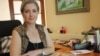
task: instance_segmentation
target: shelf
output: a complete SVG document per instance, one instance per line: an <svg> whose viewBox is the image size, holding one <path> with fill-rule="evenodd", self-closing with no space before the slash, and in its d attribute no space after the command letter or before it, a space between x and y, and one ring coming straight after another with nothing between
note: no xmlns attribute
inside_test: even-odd
<svg viewBox="0 0 100 56"><path fill-rule="evenodd" d="M70 33L66 34L55 33L51 33L53 34L50 34L50 37L53 39L58 39L65 40L69 40L73 38L83 39L84 35L80 34L68 34Z"/></svg>

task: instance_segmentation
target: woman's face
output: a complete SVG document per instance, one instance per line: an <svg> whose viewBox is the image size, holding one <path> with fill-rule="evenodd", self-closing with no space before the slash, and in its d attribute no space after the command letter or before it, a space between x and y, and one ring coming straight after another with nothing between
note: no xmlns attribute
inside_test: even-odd
<svg viewBox="0 0 100 56"><path fill-rule="evenodd" d="M24 22L30 24L34 24L36 21L38 16L38 12L39 13L35 4L33 3L28 3L30 4L26 4L24 8L24 11L22 13L24 20Z"/></svg>

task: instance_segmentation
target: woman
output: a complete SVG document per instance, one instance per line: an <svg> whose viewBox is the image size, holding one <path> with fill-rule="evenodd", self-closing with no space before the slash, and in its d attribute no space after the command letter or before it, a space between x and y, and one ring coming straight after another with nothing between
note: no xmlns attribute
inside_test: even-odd
<svg viewBox="0 0 100 56"><path fill-rule="evenodd" d="M39 56L46 55L50 54L54 52L54 47L51 39L49 38L48 33L46 29L46 28L41 25L36 24L37 17L39 12L39 7L35 0L23 0L21 7L21 12L24 19L24 24L17 27L13 30L12 35L10 50L10 56Z"/></svg>

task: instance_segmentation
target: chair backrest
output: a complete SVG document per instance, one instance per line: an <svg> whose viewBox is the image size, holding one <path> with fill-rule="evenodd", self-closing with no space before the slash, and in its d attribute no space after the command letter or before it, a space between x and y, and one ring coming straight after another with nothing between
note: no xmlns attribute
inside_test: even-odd
<svg viewBox="0 0 100 56"><path fill-rule="evenodd" d="M7 20L5 21L0 21L0 56L1 56L1 53L5 53L9 52L9 48L10 42L11 37L10 37L12 33L12 30L16 27L22 24L21 23L19 20Z"/></svg>
<svg viewBox="0 0 100 56"><path fill-rule="evenodd" d="M0 21L0 37L7 36L11 35L13 29L17 26L21 24L22 23L18 20L8 20L4 21Z"/></svg>

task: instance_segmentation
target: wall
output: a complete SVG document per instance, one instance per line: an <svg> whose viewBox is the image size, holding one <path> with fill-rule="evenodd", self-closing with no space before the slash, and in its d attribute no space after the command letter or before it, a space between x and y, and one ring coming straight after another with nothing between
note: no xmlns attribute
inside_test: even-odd
<svg viewBox="0 0 100 56"><path fill-rule="evenodd" d="M100 8L99 4L100 0L90 0L90 12L86 12L74 13L68 14L56 15L55 9L56 11L55 6L55 0L45 0L46 15L47 24L47 28L48 27L55 33L59 33L59 28L60 30L61 26L66 26L68 31L68 33L75 34L79 34L83 31L86 31L90 29L92 27L90 26L100 27L100 10L99 12Z"/></svg>
<svg viewBox="0 0 100 56"><path fill-rule="evenodd" d="M0 20L10 20L10 17L9 6L8 0L0 0Z"/></svg>
<svg viewBox="0 0 100 56"><path fill-rule="evenodd" d="M100 27L99 23L100 19L99 20L100 16L99 17L100 13L100 10L99 12L100 8L99 4L100 0L95 0L97 1L93 0L90 0L90 12L75 13L69 14L56 15L55 9L56 11L55 6L55 0L45 0L45 4L46 14L47 27L48 27L55 33L59 33L59 28L60 30L61 26L66 26L68 31L68 33L77 33L75 34L80 33L83 31L87 31L86 30L90 29L91 26ZM9 7L8 0L0 0L0 20L9 20L10 18Z"/></svg>

